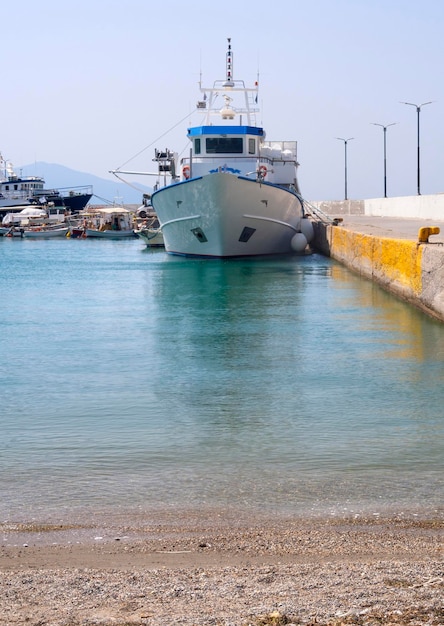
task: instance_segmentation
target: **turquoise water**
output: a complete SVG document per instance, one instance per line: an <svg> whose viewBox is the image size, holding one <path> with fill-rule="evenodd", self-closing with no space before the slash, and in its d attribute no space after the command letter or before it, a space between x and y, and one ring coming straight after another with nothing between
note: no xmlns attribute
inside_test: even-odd
<svg viewBox="0 0 444 626"><path fill-rule="evenodd" d="M1 399L0 506L2 519L48 518L61 512L66 516L129 511L216 507L298 514L361 511L433 510L442 506L444 494L444 327L330 260L317 255L271 259L217 261L189 260L146 249L140 241L49 240L45 241L9 240L0 238Z"/></svg>

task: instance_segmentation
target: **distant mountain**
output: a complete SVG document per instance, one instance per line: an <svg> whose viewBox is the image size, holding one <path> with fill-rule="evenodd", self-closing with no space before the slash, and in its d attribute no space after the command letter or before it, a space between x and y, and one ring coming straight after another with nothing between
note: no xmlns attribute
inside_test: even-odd
<svg viewBox="0 0 444 626"><path fill-rule="evenodd" d="M61 165L42 162L38 162L31 165L26 165L15 169L23 175L36 176L42 176L45 180L45 188L52 188L75 187L90 185L92 186L94 195L90 202L92 204L101 204L112 203L116 200L120 203L141 205L143 193L152 193L152 188L138 185L136 186L142 190L140 192L123 183L119 182L116 177L115 181L105 179L83 172L76 171Z"/></svg>

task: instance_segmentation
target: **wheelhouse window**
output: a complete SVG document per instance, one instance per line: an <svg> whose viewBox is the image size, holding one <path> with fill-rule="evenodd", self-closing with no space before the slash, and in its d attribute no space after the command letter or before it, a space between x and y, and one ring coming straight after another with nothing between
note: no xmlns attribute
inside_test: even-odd
<svg viewBox="0 0 444 626"><path fill-rule="evenodd" d="M197 154L201 154L201 140L200 138L196 138L194 141L194 152L197 156Z"/></svg>
<svg viewBox="0 0 444 626"><path fill-rule="evenodd" d="M206 138L206 150L207 154L243 154L243 139L240 137L229 138L222 137L218 138Z"/></svg>
<svg viewBox="0 0 444 626"><path fill-rule="evenodd" d="M256 150L255 151L256 143L254 138L249 138L248 143L248 150L249 154L255 154Z"/></svg>

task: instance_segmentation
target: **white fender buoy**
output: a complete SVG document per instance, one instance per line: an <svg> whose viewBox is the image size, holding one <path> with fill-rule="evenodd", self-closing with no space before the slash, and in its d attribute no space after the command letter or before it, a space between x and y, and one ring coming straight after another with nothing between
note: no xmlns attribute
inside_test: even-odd
<svg viewBox="0 0 444 626"><path fill-rule="evenodd" d="M305 236L307 240L308 244L309 243L313 240L314 236L314 230L313 225L310 219L306 218L302 218L301 221L301 231Z"/></svg>
<svg viewBox="0 0 444 626"><path fill-rule="evenodd" d="M291 245L292 250L296 252L303 252L306 247L308 243L306 236L301 232L302 233L296 233L292 238L290 243Z"/></svg>

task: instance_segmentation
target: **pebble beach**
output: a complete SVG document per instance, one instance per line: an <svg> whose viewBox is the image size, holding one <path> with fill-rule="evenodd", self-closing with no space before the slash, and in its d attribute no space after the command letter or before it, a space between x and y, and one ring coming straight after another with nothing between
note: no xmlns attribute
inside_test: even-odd
<svg viewBox="0 0 444 626"><path fill-rule="evenodd" d="M90 524L3 523L0 556L0 625L56 626L137 625L229 626L298 624L308 626L352 624L374 626L382 624L438 626L444 624L443 510L424 517L414 514L311 518L277 518L218 513L189 513L95 521Z"/></svg>

